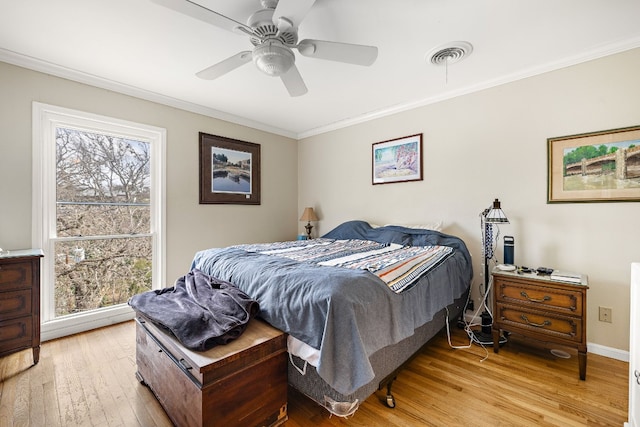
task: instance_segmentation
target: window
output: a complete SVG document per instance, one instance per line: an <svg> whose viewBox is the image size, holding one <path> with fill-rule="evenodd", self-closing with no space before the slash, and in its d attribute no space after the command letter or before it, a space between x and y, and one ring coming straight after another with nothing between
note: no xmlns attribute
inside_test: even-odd
<svg viewBox="0 0 640 427"><path fill-rule="evenodd" d="M34 246L44 248L42 283L42 339L49 339L125 320L134 315L126 303L132 295L160 287L163 282L164 197L162 176L165 132L161 129L42 104L34 102L34 187L33 191L34 230L33 234Z"/></svg>

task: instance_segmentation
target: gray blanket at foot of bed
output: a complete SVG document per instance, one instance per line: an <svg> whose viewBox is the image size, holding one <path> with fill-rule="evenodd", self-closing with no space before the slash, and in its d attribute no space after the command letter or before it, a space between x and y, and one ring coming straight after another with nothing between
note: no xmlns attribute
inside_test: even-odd
<svg viewBox="0 0 640 427"><path fill-rule="evenodd" d="M173 287L150 291L133 296L129 301L129 305L136 311L153 322L170 330L184 346L193 350L203 351L235 339L243 333L249 322L259 311L259 304L231 283L211 277L198 270L193 270L178 279Z"/></svg>

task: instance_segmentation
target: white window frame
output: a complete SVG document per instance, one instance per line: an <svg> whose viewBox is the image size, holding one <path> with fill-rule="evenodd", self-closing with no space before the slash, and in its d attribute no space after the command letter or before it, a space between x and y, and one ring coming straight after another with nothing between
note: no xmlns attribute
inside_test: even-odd
<svg viewBox="0 0 640 427"><path fill-rule="evenodd" d="M151 153L151 200L152 270L152 289L160 289L163 285L166 272L165 265L165 168L166 130L162 128L41 103L33 102L32 131L33 135L32 150L33 177L32 188L32 244L34 248L42 248L45 255L42 262L41 283L41 339L44 341L132 319L135 313L126 303L93 311L55 318L53 292L55 280L53 244L56 233L56 144L55 131L57 127L87 130L150 143Z"/></svg>

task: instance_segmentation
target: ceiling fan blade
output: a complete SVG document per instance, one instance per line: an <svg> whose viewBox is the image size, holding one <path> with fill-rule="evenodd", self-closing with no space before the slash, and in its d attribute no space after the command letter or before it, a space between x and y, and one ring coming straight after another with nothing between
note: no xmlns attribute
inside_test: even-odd
<svg viewBox="0 0 640 427"><path fill-rule="evenodd" d="M252 51L243 51L201 71L195 74L198 77L207 80L213 80L239 67L252 60Z"/></svg>
<svg viewBox="0 0 640 427"><path fill-rule="evenodd" d="M304 56L347 63L365 66L369 66L373 64L377 58L378 48L374 46L370 46L318 40L306 39L299 42L297 47L299 52Z"/></svg>
<svg viewBox="0 0 640 427"><path fill-rule="evenodd" d="M294 28L297 28L315 2L315 0L279 0L272 18L274 24L280 28L279 23L280 18L284 18L290 22Z"/></svg>
<svg viewBox="0 0 640 427"><path fill-rule="evenodd" d="M295 64L293 64L291 68L284 74L280 76L287 90L292 97L300 96L306 94L308 90Z"/></svg>
<svg viewBox="0 0 640 427"><path fill-rule="evenodd" d="M226 30L243 34L250 33L248 34L253 34L253 30L246 25L216 12L190 0L151 0L155 3L173 10L200 20Z"/></svg>

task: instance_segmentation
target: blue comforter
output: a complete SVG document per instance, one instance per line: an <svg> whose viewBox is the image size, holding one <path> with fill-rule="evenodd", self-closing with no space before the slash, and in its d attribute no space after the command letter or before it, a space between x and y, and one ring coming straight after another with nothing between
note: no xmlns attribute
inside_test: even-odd
<svg viewBox="0 0 640 427"><path fill-rule="evenodd" d="M471 258L464 242L459 238L431 230L419 230L396 226L373 228L364 221L350 221L339 226L322 237L338 239L360 239L417 246L440 245L453 247L455 251L447 260L421 277L417 285L405 292L397 294L388 289L384 282L368 271L329 267L246 251L236 248L216 248L199 252L195 255L192 266L212 276L231 282L259 302L261 317L271 324L321 352L317 369L319 376L341 394L348 395L372 380L375 376L368 357L379 349L397 342L413 334L415 329L430 321L437 312L463 294L469 287L472 276Z"/></svg>

